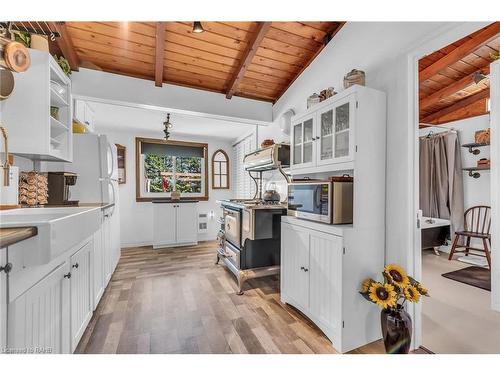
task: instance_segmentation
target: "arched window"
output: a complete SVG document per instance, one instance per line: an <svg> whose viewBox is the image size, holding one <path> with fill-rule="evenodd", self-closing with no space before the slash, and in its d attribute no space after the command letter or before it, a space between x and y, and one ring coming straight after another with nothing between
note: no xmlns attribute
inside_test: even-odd
<svg viewBox="0 0 500 375"><path fill-rule="evenodd" d="M220 149L215 151L212 157L212 189L229 189L230 185L229 178L229 159L227 154L224 150Z"/></svg>

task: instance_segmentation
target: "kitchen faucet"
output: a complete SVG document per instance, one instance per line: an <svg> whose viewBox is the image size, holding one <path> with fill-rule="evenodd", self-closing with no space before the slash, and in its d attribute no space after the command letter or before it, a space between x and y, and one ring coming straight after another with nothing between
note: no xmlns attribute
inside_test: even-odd
<svg viewBox="0 0 500 375"><path fill-rule="evenodd" d="M5 161L2 166L3 172L3 186L9 186L10 175L9 177L10 167L8 153L8 138L6 129L2 126L0 126L0 130L4 139L4 147Z"/></svg>

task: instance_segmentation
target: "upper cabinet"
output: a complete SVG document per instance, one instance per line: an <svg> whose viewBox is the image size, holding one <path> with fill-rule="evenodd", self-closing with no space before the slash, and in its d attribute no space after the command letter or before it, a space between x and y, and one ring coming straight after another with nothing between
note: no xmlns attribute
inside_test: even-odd
<svg viewBox="0 0 500 375"><path fill-rule="evenodd" d="M30 49L31 67L25 72L15 74L15 86L13 94L3 103L2 114L2 121L8 130L10 151L14 154L36 160L63 161L72 162L72 109L71 82L50 54L42 51Z"/></svg>
<svg viewBox="0 0 500 375"><path fill-rule="evenodd" d="M88 131L93 132L95 131L94 117L95 117L93 109L85 101L76 99L74 102L74 110L73 117L74 121L84 124Z"/></svg>
<svg viewBox="0 0 500 375"><path fill-rule="evenodd" d="M304 113L296 115L292 120L291 144L292 156L291 170L293 174L299 174L354 169L358 143L357 137L366 135L356 133L360 126L361 119L376 123L385 122L385 117L381 116L370 117L370 110L374 114L383 113L386 108L378 108L374 110L375 103L382 103L380 97L384 95L376 90L355 85L309 109ZM363 123L363 126L370 126L370 123ZM359 116L362 110L365 116Z"/></svg>

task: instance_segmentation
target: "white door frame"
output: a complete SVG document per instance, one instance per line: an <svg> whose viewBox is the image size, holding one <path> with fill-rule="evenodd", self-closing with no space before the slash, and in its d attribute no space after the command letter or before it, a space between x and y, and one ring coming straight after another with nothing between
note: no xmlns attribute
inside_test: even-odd
<svg viewBox="0 0 500 375"><path fill-rule="evenodd" d="M407 54L408 110L407 124L408 128L408 150L410 174L408 181L407 192L410 202L411 221L412 227L410 242L413 246L408 248L406 256L406 262L409 273L414 275L417 280L421 280L422 274L420 229L417 224L419 205L419 149L418 145L419 103L419 92L418 63L421 58L454 42L486 26L492 22L465 22L463 23L454 23L445 26L436 32ZM420 303L409 307L409 312L414 319L412 347L416 350L422 343L422 308Z"/></svg>

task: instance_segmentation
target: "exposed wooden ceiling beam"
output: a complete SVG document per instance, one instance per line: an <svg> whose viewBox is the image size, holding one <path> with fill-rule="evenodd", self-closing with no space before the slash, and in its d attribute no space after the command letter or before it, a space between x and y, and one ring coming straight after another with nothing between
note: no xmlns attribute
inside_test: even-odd
<svg viewBox="0 0 500 375"><path fill-rule="evenodd" d="M251 63L253 58L255 55L260 44L271 26L271 22L259 22L257 28L248 43L247 47L244 52L240 61L240 64L234 73L230 81L226 95L226 99L230 99L233 95L238 87L248 67Z"/></svg>
<svg viewBox="0 0 500 375"><path fill-rule="evenodd" d="M54 22L55 27L60 36L56 39L57 43L65 58L67 59L72 70L79 71L80 61L76 52L73 45L71 37L68 31L64 22Z"/></svg>
<svg viewBox="0 0 500 375"><path fill-rule="evenodd" d="M428 115L419 122L424 123L432 123L439 118L454 112L462 108L472 104L478 101L489 97L490 93L489 87L473 95L467 97L451 105L433 113Z"/></svg>
<svg viewBox="0 0 500 375"><path fill-rule="evenodd" d="M165 22L156 22L156 32L155 39L156 37L155 50L155 85L158 87L162 87L163 81L164 56L165 52L164 53L165 39Z"/></svg>
<svg viewBox="0 0 500 375"><path fill-rule="evenodd" d="M419 75L420 82L428 79L450 65L458 61L494 39L497 38L500 33L500 22L495 22L487 27L472 38L467 41L421 71Z"/></svg>
<svg viewBox="0 0 500 375"><path fill-rule="evenodd" d="M457 81L426 97L420 100L420 110L427 108L456 93L474 84L474 76L477 72L488 76L490 70L489 65L475 72L470 74Z"/></svg>
<svg viewBox="0 0 500 375"><path fill-rule="evenodd" d="M298 72L295 76L285 87L280 93L277 97L275 101L277 101L288 89L293 83L314 60L326 46L328 44L326 43L321 46L314 54L311 58ZM338 24L336 24L326 33L330 35L329 40L333 39L333 38L340 30L345 24L347 22L343 21L342 22L338 22Z"/></svg>

